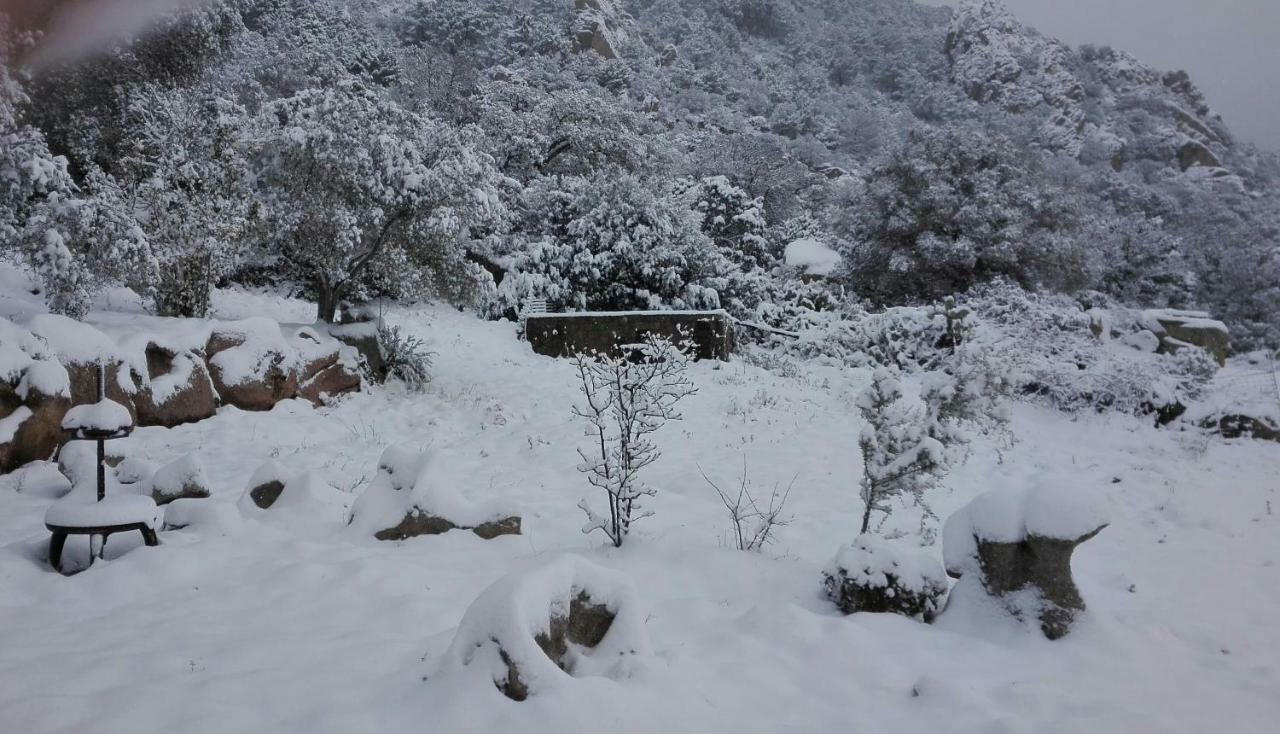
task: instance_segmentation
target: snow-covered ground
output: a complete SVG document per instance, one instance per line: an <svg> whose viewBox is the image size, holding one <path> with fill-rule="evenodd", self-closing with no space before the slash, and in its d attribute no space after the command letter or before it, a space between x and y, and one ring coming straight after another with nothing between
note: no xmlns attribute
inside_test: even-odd
<svg viewBox="0 0 1280 734"><path fill-rule="evenodd" d="M61 577L47 567L46 495L16 491L17 474L0 478L0 727L3 732L576 732L1265 732L1280 720L1280 444L1161 430L1124 416L1069 416L1022 404L1012 410L1013 441L979 438L970 457L932 497L943 518L982 492L1052 479L1104 494L1113 524L1076 552L1074 571L1089 608L1073 634L1055 643L997 620L947 616L931 626L888 614L841 616L821 594L821 570L859 528L857 417L851 405L870 373L804 365L795 372L702 361L692 369L699 392L682 404L685 417L657 435L665 456L647 472L658 495L622 550L582 533L581 497L598 500L576 469L584 426L569 413L578 393L570 363L534 355L509 323L489 323L444 307L392 310L389 320L428 340L436 354L433 382L424 395L380 388L319 410L292 400L265 414L225 408L213 419L176 429L142 428L128 439L131 454L160 465L194 451L205 466L214 494L187 529L162 533L159 548L142 548L140 538L112 537L105 562L75 576ZM645 606L653 655L640 657L627 679L582 678L517 704L487 685L466 689L434 677L468 605L495 579L570 553L628 576ZM316 475L350 496L372 477L385 446L406 441L435 449L436 474L468 499L521 508L525 534L485 541L463 530L393 544L358 535L343 525L342 502L245 514L236 505L251 475L268 459ZM698 468L726 487L741 473L744 461L756 488L794 483L787 511L795 519L763 554L742 553L727 546L728 515ZM216 300L220 319L265 315L290 323L310 320L311 304L225 291ZM109 331L174 328L121 302L90 319ZM0 311L13 316L36 302L6 285ZM917 531L919 511L906 507L881 530ZM64 562L83 565L88 543L73 537Z"/></svg>

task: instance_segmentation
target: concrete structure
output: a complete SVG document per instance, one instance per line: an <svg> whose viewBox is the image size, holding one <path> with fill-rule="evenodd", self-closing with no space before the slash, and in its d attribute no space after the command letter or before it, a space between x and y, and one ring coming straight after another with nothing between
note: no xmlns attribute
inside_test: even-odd
<svg viewBox="0 0 1280 734"><path fill-rule="evenodd" d="M725 311L678 311L600 312L550 314L527 314L525 335L536 353L554 357L565 357L587 352L600 352L613 355L618 354L621 346L640 342L646 334L661 335L675 342L690 340L695 346L693 356L697 359L713 359L728 361L734 347L733 320Z"/></svg>

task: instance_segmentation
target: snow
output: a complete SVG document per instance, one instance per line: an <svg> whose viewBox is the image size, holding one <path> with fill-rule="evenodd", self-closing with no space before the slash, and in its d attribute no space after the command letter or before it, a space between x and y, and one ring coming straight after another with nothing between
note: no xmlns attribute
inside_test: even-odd
<svg viewBox="0 0 1280 734"><path fill-rule="evenodd" d="M151 489L154 494L163 497L176 497L181 495L186 487L190 486L199 487L208 487L209 483L204 467L198 456L194 454L188 454L163 466L155 472L151 479Z"/></svg>
<svg viewBox="0 0 1280 734"><path fill-rule="evenodd" d="M74 528L146 523L149 527L158 528L160 524L161 512L152 499L146 496L125 494L108 495L100 502L93 496L77 492L73 492L49 507L44 517L45 524Z"/></svg>
<svg viewBox="0 0 1280 734"><path fill-rule="evenodd" d="M612 317L663 316L728 316L727 312L721 309L711 309L709 310L654 310L632 311L587 311L556 313L527 314L523 318L530 319L558 319L607 316Z"/></svg>
<svg viewBox="0 0 1280 734"><path fill-rule="evenodd" d="M219 351L209 359L210 366L218 369L223 384L236 385L263 378L271 366L279 361L282 368L286 368L296 360L296 356L283 334L279 323L269 318L257 317L219 325L213 332L243 340L241 344Z"/></svg>
<svg viewBox="0 0 1280 734"><path fill-rule="evenodd" d="M26 420L30 418L33 414L32 410L26 406L18 406L13 412L3 418L0 418L0 444L12 442L18 431Z"/></svg>
<svg viewBox="0 0 1280 734"><path fill-rule="evenodd" d="M982 494L946 520L943 530L944 557L947 570L957 574L965 574L976 570L977 540L1000 543L1020 542L1029 535L1073 541L1096 531L1110 522L1106 498L1096 489L1067 477L1061 479L1043 477L1034 479L1028 486L1007 487Z"/></svg>
<svg viewBox="0 0 1280 734"><path fill-rule="evenodd" d="M31 333L47 342L63 363L84 365L107 364L122 361L122 354L115 342L105 334L89 325L64 316L52 314L38 314L31 317L26 324Z"/></svg>
<svg viewBox="0 0 1280 734"><path fill-rule="evenodd" d="M1228 328L1223 322L1213 319L1209 313L1198 311L1189 311L1169 309L1152 309L1141 312L1139 320L1145 328L1156 333L1164 333L1165 329L1162 323L1167 322L1177 323L1187 328L1206 331L1216 331L1225 335L1229 333Z"/></svg>
<svg viewBox="0 0 1280 734"><path fill-rule="evenodd" d="M390 446L379 459L375 478L353 505L351 527L357 532L369 535L396 525L414 508L464 527L472 527L515 514L492 502L476 502L468 499L454 486L440 466L445 460L438 451L407 445Z"/></svg>
<svg viewBox="0 0 1280 734"><path fill-rule="evenodd" d="M115 433L133 426L133 418L125 406L111 399L105 398L97 402L74 406L64 415L61 426L64 431L90 431L100 433Z"/></svg>
<svg viewBox="0 0 1280 734"><path fill-rule="evenodd" d="M832 577L842 573L862 587L881 588L889 586L888 574L896 578L896 586L908 591L919 592L941 587L945 589L948 583L946 575L938 561L927 551L909 545L904 540L891 540L870 533L861 535L852 543L841 548L824 572Z"/></svg>
<svg viewBox="0 0 1280 734"><path fill-rule="evenodd" d="M817 276L830 276L840 264L842 260L841 256L833 249L824 243L810 238L803 238L791 242L785 248L784 254L786 265L790 267L802 268L807 274Z"/></svg>
<svg viewBox="0 0 1280 734"><path fill-rule="evenodd" d="M32 361L27 367L16 390L17 394L25 401L33 390L38 394L47 397L58 397L71 398L69 374L64 366L55 360L41 360Z"/></svg>
<svg viewBox="0 0 1280 734"><path fill-rule="evenodd" d="M23 372L31 363L34 357L43 353L46 347L44 342L36 337L29 331L13 324L9 319L0 318L0 380L11 383L19 379Z"/></svg>
<svg viewBox="0 0 1280 734"><path fill-rule="evenodd" d="M56 463L44 461L36 461L23 466L12 474L13 486L17 491L30 496L55 499L66 495L72 488L70 480L59 471Z"/></svg>
<svg viewBox="0 0 1280 734"><path fill-rule="evenodd" d="M287 403L268 413L232 411L173 429L147 427L106 447L158 465L196 451L204 461L212 497L181 511L208 514L145 550L137 533L111 538L105 563L66 579L46 564L48 497L16 491L19 474L0 476L0 629L0 730L121 733L257 731L267 724L276 732L475 731L743 732L816 731L1187 733L1219 730L1270 732L1280 712L1280 510L1275 496L1280 444L1260 441L1225 441L1116 414L1070 416L1020 402L1009 410L1013 441L975 435L969 460L951 471L928 501L944 519L986 491L1032 487L1056 476L1106 495L1113 526L1076 551L1072 571L1088 606L1070 635L1052 644L978 613L969 622L949 613L933 626L890 615L841 615L821 593L821 570L859 528L860 418L850 403L870 380L870 371L805 363L800 370L769 372L744 360L690 366L700 392L680 404L685 418L655 435L664 457L646 470L653 512L619 550L580 533L579 497L601 502L574 468L588 439L568 411L578 394L570 363L535 355L510 323L486 323L447 307L389 308L387 321L441 345L426 393L380 388L319 410ZM627 677L559 677L523 704L505 700L484 668L442 671L469 605L494 581L567 554L629 579L643 603L651 654L637 658ZM487 541L459 532L391 544L345 530L347 507L373 480L388 445L429 443L438 454L430 475L466 496L524 508L524 534ZM725 545L726 511L697 471L736 477L746 456L753 487L796 482L786 509L794 519L765 553L741 553ZM214 296L219 320L257 314L296 323L314 314L313 303L221 290ZM282 464L289 485L272 509L228 515L256 471L268 461ZM127 318L146 333L180 328L154 317L95 310L90 321L115 335ZM922 513L898 504L880 533L916 533Z"/></svg>
<svg viewBox="0 0 1280 734"><path fill-rule="evenodd" d="M533 636L548 633L550 616L568 617L571 599L584 592L595 605L605 605L615 616L603 639L590 651L572 651L567 665L573 676L594 675L627 678L633 657L653 654L645 625L645 611L632 584L622 575L573 556L563 556L534 569L516 571L494 582L469 606L434 678L439 681L437 691L447 691L456 686L482 695L488 682L491 698L500 695L492 685L507 678L507 666L502 654L517 667L521 681L528 687L531 698L574 682L570 675L556 665L536 643Z"/></svg>

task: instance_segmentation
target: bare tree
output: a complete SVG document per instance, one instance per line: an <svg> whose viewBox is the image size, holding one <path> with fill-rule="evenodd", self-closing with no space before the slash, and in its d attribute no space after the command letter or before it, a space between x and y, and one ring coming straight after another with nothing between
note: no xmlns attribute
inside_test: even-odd
<svg viewBox="0 0 1280 734"><path fill-rule="evenodd" d="M640 510L640 499L657 493L638 479L639 472L662 456L652 437L667 421L683 418L674 408L680 400L697 391L687 374L687 355L664 336L647 335L640 344L628 346L623 356L579 355L575 361L585 404L574 406L573 414L589 422L598 441L589 449L578 449L582 462L578 468L593 486L604 490L608 498L608 516L596 514L585 497L578 505L589 517L583 533L602 530L615 546L621 547L634 521L653 513Z"/></svg>
<svg viewBox="0 0 1280 734"><path fill-rule="evenodd" d="M728 511L733 524L736 547L744 551L759 551L772 541L775 528L789 525L791 518L783 516L785 505L795 481L794 477L784 491L776 483L771 493L767 507L762 507L750 490L750 482L744 456L743 469L736 496L724 491L699 467L704 480L715 490Z"/></svg>

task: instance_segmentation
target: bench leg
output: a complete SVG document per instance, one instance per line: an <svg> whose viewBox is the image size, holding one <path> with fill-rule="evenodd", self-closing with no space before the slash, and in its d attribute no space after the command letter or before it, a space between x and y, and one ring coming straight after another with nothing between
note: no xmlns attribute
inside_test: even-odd
<svg viewBox="0 0 1280 734"><path fill-rule="evenodd" d="M158 538L154 529L148 526L143 526L140 530L144 539L145 546L158 546Z"/></svg>
<svg viewBox="0 0 1280 734"><path fill-rule="evenodd" d="M60 563L67 535L65 533L56 531L52 533L49 551L49 561L54 570L61 573L61 567Z"/></svg>

